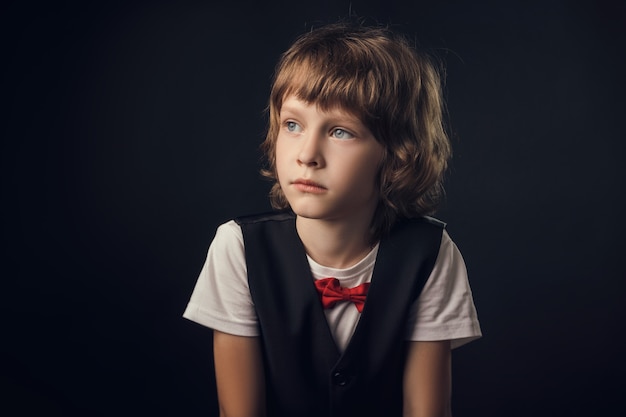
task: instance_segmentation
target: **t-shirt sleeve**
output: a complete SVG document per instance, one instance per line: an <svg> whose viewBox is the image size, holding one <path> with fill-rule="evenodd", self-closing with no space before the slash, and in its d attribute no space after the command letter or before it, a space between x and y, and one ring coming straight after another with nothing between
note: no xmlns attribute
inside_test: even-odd
<svg viewBox="0 0 626 417"><path fill-rule="evenodd" d="M451 340L452 349L458 347L482 336L463 258L457 247L444 229L439 253L433 269L418 299L411 308L407 339L413 341L428 341Z"/></svg>
<svg viewBox="0 0 626 417"><path fill-rule="evenodd" d="M233 221L229 221L218 228L214 239L210 245L205 263L201 271L183 317L210 328L227 333L242 336L259 336L258 321L248 286L243 237L240 226Z"/></svg>

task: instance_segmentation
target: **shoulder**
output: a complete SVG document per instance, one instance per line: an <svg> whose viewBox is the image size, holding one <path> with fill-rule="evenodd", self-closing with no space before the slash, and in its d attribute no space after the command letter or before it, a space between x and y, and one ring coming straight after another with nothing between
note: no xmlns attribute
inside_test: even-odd
<svg viewBox="0 0 626 417"><path fill-rule="evenodd" d="M447 224L433 217L424 216L415 218L402 219L396 222L384 240L396 242L403 244L409 244L410 241L413 244L429 243L434 247L438 248L440 244L443 233Z"/></svg>
<svg viewBox="0 0 626 417"><path fill-rule="evenodd" d="M446 229L446 223L434 217L428 216L421 216L423 217L412 218L401 220L398 224L399 227L423 227L439 229Z"/></svg>
<svg viewBox="0 0 626 417"><path fill-rule="evenodd" d="M276 211L274 212L267 212L258 214L248 215L236 217L233 221L238 225L242 226L260 223L293 221L295 217L294 213L290 211Z"/></svg>
<svg viewBox="0 0 626 417"><path fill-rule="evenodd" d="M269 241L273 240L292 239L296 236L295 225L295 215L290 211L282 211L278 212L272 212L234 218L234 221L241 229L245 241L253 246L266 246Z"/></svg>
<svg viewBox="0 0 626 417"><path fill-rule="evenodd" d="M225 244L242 242L242 233L240 225L233 219L226 222L218 226L215 233L215 237L213 241L213 245L221 243Z"/></svg>

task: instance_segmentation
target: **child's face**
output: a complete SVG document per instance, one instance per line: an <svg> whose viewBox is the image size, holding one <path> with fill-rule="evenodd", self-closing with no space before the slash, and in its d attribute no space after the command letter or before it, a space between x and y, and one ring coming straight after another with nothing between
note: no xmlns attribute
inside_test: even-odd
<svg viewBox="0 0 626 417"><path fill-rule="evenodd" d="M377 176L383 155L383 148L366 126L354 115L339 108L323 111L315 105L300 100L294 96L287 96L280 110L280 127L276 144L276 167L280 185L292 209L297 215L309 218L329 220L346 220L360 218L370 222L378 202Z"/></svg>

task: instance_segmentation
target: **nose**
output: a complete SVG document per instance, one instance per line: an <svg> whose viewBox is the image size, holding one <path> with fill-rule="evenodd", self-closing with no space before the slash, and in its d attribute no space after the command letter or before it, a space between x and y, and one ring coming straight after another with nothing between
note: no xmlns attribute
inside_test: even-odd
<svg viewBox="0 0 626 417"><path fill-rule="evenodd" d="M323 146L322 135L309 134L302 138L301 147L298 153L298 164L318 168L323 166L323 152L322 148Z"/></svg>

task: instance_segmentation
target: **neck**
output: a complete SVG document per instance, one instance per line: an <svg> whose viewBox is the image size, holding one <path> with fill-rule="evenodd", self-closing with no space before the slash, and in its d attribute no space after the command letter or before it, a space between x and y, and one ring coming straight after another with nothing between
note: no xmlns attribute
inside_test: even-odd
<svg viewBox="0 0 626 417"><path fill-rule="evenodd" d="M370 230L370 219L363 220L356 218L349 221L333 221L305 218L297 215L296 222L296 229L308 255L316 262L327 267L338 268L347 268L359 262L373 247L372 238Z"/></svg>

